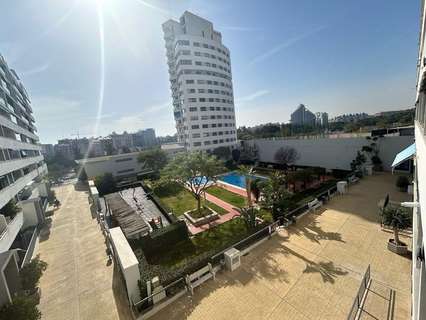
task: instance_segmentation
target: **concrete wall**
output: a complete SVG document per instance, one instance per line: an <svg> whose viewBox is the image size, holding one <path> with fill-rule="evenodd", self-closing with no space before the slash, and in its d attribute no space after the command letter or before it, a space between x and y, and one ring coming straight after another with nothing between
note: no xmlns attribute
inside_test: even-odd
<svg viewBox="0 0 426 320"><path fill-rule="evenodd" d="M350 163L356 156L357 151L361 149L363 145L368 145L372 142L363 137L357 137L355 138L324 138L302 139L279 139L273 140L261 139L251 140L244 143L251 145L256 145L259 153L259 161L263 162L276 163L274 157L277 150L281 147L294 147L301 157L294 164L302 166L316 166L323 167L327 169L333 169L350 170ZM390 171L390 166L396 154L414 142L414 137L406 136L381 137L376 141L379 149L379 156L383 162L384 169Z"/></svg>
<svg viewBox="0 0 426 320"><path fill-rule="evenodd" d="M112 156L107 156L95 158L91 158L86 160L80 160L84 164L84 168L89 179L93 179L106 173L111 173L115 177L130 175L134 175L141 172L144 164L139 163L137 159L139 154L140 153L130 153L128 154L124 154Z"/></svg>
<svg viewBox="0 0 426 320"><path fill-rule="evenodd" d="M139 263L120 227L109 229L110 235L110 239L116 260L119 264L122 273L124 277L129 300L133 303L139 301L140 297L140 294L138 286L138 282L140 279Z"/></svg>

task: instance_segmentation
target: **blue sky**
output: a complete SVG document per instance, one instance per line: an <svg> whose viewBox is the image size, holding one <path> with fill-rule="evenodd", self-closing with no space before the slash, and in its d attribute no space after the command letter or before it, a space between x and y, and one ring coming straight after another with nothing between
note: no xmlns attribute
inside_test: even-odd
<svg viewBox="0 0 426 320"><path fill-rule="evenodd" d="M344 113L365 112L369 113L410 107L414 103L419 14L419 1L382 0L334 1L299 0L264 1L110 0L25 0L19 1L1 1L0 10L3 14L0 31L0 51L21 77L31 97L41 142L51 143L63 137L105 135L111 132L133 131L153 126L160 135L175 133L161 24L170 17L178 18L186 9L213 22L231 53L237 125L253 125L266 122L287 122L292 111L299 103L304 103L313 111L326 111L332 116ZM99 109L101 79L105 79L102 109ZM103 21L104 44L102 47L99 21ZM101 54L101 46L104 50L103 60Z"/></svg>

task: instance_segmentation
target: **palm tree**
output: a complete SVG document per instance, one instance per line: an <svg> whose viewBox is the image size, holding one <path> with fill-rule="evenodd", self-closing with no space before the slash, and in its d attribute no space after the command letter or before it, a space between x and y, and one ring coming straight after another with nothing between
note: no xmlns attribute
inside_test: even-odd
<svg viewBox="0 0 426 320"><path fill-rule="evenodd" d="M383 225L387 225L393 228L395 245L399 245L402 244L399 239L399 231L406 229L410 227L412 222L412 218L407 209L402 207L388 206L382 210Z"/></svg>
<svg viewBox="0 0 426 320"><path fill-rule="evenodd" d="M244 220L247 229L251 229L255 228L256 224L256 217L257 209L256 209L252 207L244 207L242 208L235 208L240 214L240 215Z"/></svg>
<svg viewBox="0 0 426 320"><path fill-rule="evenodd" d="M247 166L243 165L239 167L238 172L243 175L244 175L245 179L245 184L247 196L247 203L248 207L251 207L252 206L252 202L251 183L252 177L251 177L254 168L251 166Z"/></svg>

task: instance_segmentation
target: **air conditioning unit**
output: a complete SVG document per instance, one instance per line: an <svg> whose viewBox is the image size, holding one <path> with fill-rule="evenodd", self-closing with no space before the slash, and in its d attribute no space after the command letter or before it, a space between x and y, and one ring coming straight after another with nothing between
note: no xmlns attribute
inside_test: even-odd
<svg viewBox="0 0 426 320"><path fill-rule="evenodd" d="M234 248L227 250L224 254L225 261L225 265L228 270L233 271L238 268L241 264L241 252L238 250Z"/></svg>

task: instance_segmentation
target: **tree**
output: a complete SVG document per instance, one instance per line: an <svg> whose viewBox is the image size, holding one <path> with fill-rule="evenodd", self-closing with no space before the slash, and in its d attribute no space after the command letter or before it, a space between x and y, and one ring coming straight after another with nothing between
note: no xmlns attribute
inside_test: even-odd
<svg viewBox="0 0 426 320"><path fill-rule="evenodd" d="M151 149L143 151L139 154L138 158L138 162L145 163L145 165L153 170L153 171L158 172L165 167L168 161L167 154L163 150L159 148L154 148L156 149Z"/></svg>
<svg viewBox="0 0 426 320"><path fill-rule="evenodd" d="M388 207L384 208L382 213L383 219L383 224L389 226L393 228L395 245L399 245L401 243L399 239L399 231L409 228L411 225L412 218L411 215L406 208L400 207L390 206L386 206Z"/></svg>
<svg viewBox="0 0 426 320"><path fill-rule="evenodd" d="M300 157L297 151L292 147L280 147L276 152L274 156L275 161L280 164L282 165L286 168L290 165L295 163Z"/></svg>
<svg viewBox="0 0 426 320"><path fill-rule="evenodd" d="M87 178L87 174L84 167L82 165L80 168L78 168L77 172L78 176L78 180L81 181L87 181L88 177Z"/></svg>
<svg viewBox="0 0 426 320"><path fill-rule="evenodd" d="M262 181L259 179L255 179L251 180L251 191L255 198L256 202L260 201L259 200L260 195L261 191L260 185Z"/></svg>
<svg viewBox="0 0 426 320"><path fill-rule="evenodd" d="M232 154L232 158L234 162L238 163L240 159L241 153L242 152L238 149L233 149L231 153Z"/></svg>
<svg viewBox="0 0 426 320"><path fill-rule="evenodd" d="M42 275L47 268L47 263L41 260L38 255L28 263L22 267L19 273L21 281L22 289L32 293L36 288Z"/></svg>
<svg viewBox="0 0 426 320"><path fill-rule="evenodd" d="M258 210L256 208L252 207L244 207L242 208L235 208L240 214L241 218L242 217L247 228L248 229L252 229L256 227L256 214Z"/></svg>
<svg viewBox="0 0 426 320"><path fill-rule="evenodd" d="M274 220L277 220L279 216L283 216L286 212L290 204L291 195L288 191L286 187L286 176L277 172L271 176L271 178L262 183L261 189L263 197L261 205L271 210Z"/></svg>
<svg viewBox="0 0 426 320"><path fill-rule="evenodd" d="M112 174L110 173L105 173L105 174L101 176L97 176L94 181L96 187L100 195L103 196L103 195L115 192L116 189L115 184L115 180Z"/></svg>
<svg viewBox="0 0 426 320"><path fill-rule="evenodd" d="M252 177L253 167L249 166L245 166L243 165L239 167L238 172L243 175L244 175L245 179L245 183L247 198L247 204L249 207L252 206L252 195L251 188L252 184L251 183Z"/></svg>
<svg viewBox="0 0 426 320"><path fill-rule="evenodd" d="M5 217L9 217L11 218L15 216L20 210L20 209L17 205L15 200L13 199L12 198L9 202L0 209L0 214L4 215Z"/></svg>
<svg viewBox="0 0 426 320"><path fill-rule="evenodd" d="M41 312L37 309L36 302L32 298L24 296L19 295L19 296L14 297L12 303L5 304L0 310L0 320L36 320L41 319Z"/></svg>
<svg viewBox="0 0 426 320"><path fill-rule="evenodd" d="M215 181L218 174L224 171L224 168L222 164L216 157L200 152L190 152L179 154L171 161L165 167L162 172L163 178L178 182L188 188L191 192L191 193L197 201L197 209L200 214L201 210L201 205L202 195L210 184Z"/></svg>
<svg viewBox="0 0 426 320"><path fill-rule="evenodd" d="M225 160L230 158L231 154L230 148L227 146L223 146L216 148L215 148L212 153L220 159L225 159Z"/></svg>

